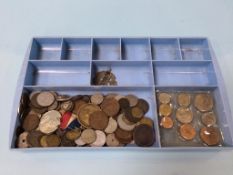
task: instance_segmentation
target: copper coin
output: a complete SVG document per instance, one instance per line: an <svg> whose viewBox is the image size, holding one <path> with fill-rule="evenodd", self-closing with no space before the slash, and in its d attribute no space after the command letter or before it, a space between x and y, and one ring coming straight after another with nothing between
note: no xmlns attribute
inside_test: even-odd
<svg viewBox="0 0 233 175"><path fill-rule="evenodd" d="M84 101L82 100L78 100L74 102L74 104L73 113L78 114L80 109L82 106L88 104Z"/></svg>
<svg viewBox="0 0 233 175"><path fill-rule="evenodd" d="M89 124L90 119L90 115L94 112L96 111L100 111L100 110L99 106L92 104L85 104L87 105L82 105L79 111L78 116L78 120L82 126L87 127L85 128L89 128L90 126L90 122Z"/></svg>
<svg viewBox="0 0 233 175"><path fill-rule="evenodd" d="M55 100L55 99L54 95L50 92L48 92L44 91L44 92L39 93L36 100L37 100L38 105L42 107L47 107L51 105L52 105Z"/></svg>
<svg viewBox="0 0 233 175"><path fill-rule="evenodd" d="M136 110L134 110L134 115L136 116L136 115L140 116L141 118L138 117L134 117L132 113L132 108L128 108L124 110L125 116L128 121L134 123L136 123L141 120L142 116L144 115L141 115L141 114L142 109L140 112L140 108L136 108ZM138 114L137 115L137 110L138 110Z"/></svg>
<svg viewBox="0 0 233 175"><path fill-rule="evenodd" d="M221 134L218 128L214 127L204 127L202 128L201 128L200 132L200 136L203 142L206 144L210 146L212 146L220 144L221 136Z"/></svg>
<svg viewBox="0 0 233 175"><path fill-rule="evenodd" d="M147 101L143 99L139 99L137 105L136 106L140 108L145 112L143 113L147 113L149 110L149 105Z"/></svg>
<svg viewBox="0 0 233 175"><path fill-rule="evenodd" d="M130 104L130 108L131 107L135 106L138 102L138 98L134 95L130 94L126 96L125 96L128 100Z"/></svg>
<svg viewBox="0 0 233 175"><path fill-rule="evenodd" d="M24 132L20 134L18 140L17 147L20 148L26 148L30 147L30 143L29 145L27 138L29 133L28 132Z"/></svg>
<svg viewBox="0 0 233 175"><path fill-rule="evenodd" d="M118 114L120 108L119 104L117 100L113 98L108 98L107 100L106 97L100 106L103 111L109 116L114 116Z"/></svg>
<svg viewBox="0 0 233 175"><path fill-rule="evenodd" d="M167 93L159 93L158 98L160 103L165 104L166 104L170 103L171 99L171 95Z"/></svg>
<svg viewBox="0 0 233 175"><path fill-rule="evenodd" d="M121 109L125 109L131 106L130 105L130 104L128 99L126 98L120 98L122 99L118 99L120 100L118 101Z"/></svg>
<svg viewBox="0 0 233 175"><path fill-rule="evenodd" d="M91 103L98 105L100 105L103 101L104 98L102 94L98 93L97 93L91 96Z"/></svg>
<svg viewBox="0 0 233 175"><path fill-rule="evenodd" d="M61 146L64 147L72 147L76 146L76 143L72 140L67 139L67 138L64 134L61 138Z"/></svg>
<svg viewBox="0 0 233 175"><path fill-rule="evenodd" d="M138 125L143 124L145 124L153 128L154 127L154 123L153 120L147 117L143 117L138 123Z"/></svg>
<svg viewBox="0 0 233 175"><path fill-rule="evenodd" d="M194 127L190 124L184 124L180 126L180 134L182 137L183 138L186 140L192 140L194 139L196 135L196 131Z"/></svg>
<svg viewBox="0 0 233 175"><path fill-rule="evenodd" d="M155 137L153 128L147 125L143 124L136 126L136 128L134 130L133 137L136 145L144 147L148 147L153 145L155 141Z"/></svg>
<svg viewBox="0 0 233 175"><path fill-rule="evenodd" d="M203 113L201 117L201 120L204 125L210 127L208 126L212 126L216 124L216 118L214 113L212 112L206 112L208 113Z"/></svg>
<svg viewBox="0 0 233 175"><path fill-rule="evenodd" d="M102 111L96 111L90 114L89 123L92 128L98 130L103 130L107 127L109 119L109 117Z"/></svg>
<svg viewBox="0 0 233 175"><path fill-rule="evenodd" d="M159 107L159 114L161 117L166 116L167 116L171 115L172 111L172 105L170 104L161 104Z"/></svg>
<svg viewBox="0 0 233 175"><path fill-rule="evenodd" d="M115 133L115 137L118 138L116 139L120 141L120 143L125 144L127 144L131 142L133 138L132 132L123 130L121 128L117 128L116 132Z"/></svg>
<svg viewBox="0 0 233 175"><path fill-rule="evenodd" d="M108 124L104 131L109 134L110 133L112 133L116 131L118 125L116 120L111 117L110 116L108 123Z"/></svg>
<svg viewBox="0 0 233 175"><path fill-rule="evenodd" d="M191 96L187 93L180 93L179 95L178 93L177 100L177 101L180 106L187 107L190 105L191 101Z"/></svg>
<svg viewBox="0 0 233 175"><path fill-rule="evenodd" d="M193 118L193 114L191 110L189 108L183 107L181 107L177 109L176 114L176 118L179 122L183 123L183 124L192 122Z"/></svg>
<svg viewBox="0 0 233 175"><path fill-rule="evenodd" d="M83 141L84 142L87 144L90 144L96 141L97 136L95 131L92 129L86 129L82 132L81 137L81 138Z"/></svg>
<svg viewBox="0 0 233 175"><path fill-rule="evenodd" d="M61 140L60 137L55 134L51 134L53 135L48 135L46 138L46 142L49 148L50 147L57 147L61 144Z"/></svg>
<svg viewBox="0 0 233 175"><path fill-rule="evenodd" d="M73 141L79 138L81 134L81 129L77 128L76 129L68 131L65 133L66 138L70 140L74 140Z"/></svg>
<svg viewBox="0 0 233 175"><path fill-rule="evenodd" d="M116 138L114 133L110 133L112 134L108 134L106 138L106 142L107 146L112 147L118 147L120 144L119 140Z"/></svg>
<svg viewBox="0 0 233 175"><path fill-rule="evenodd" d="M131 112L133 117L139 119L141 119L143 117L144 113L142 109L136 106L134 107L132 107Z"/></svg>
<svg viewBox="0 0 233 175"><path fill-rule="evenodd" d="M214 105L213 99L211 95L207 93L200 93L202 94L197 94L195 97L194 101L194 105L198 110L202 112L206 112L211 110L213 109L213 105Z"/></svg>
<svg viewBox="0 0 233 175"><path fill-rule="evenodd" d="M27 137L27 140L29 144L33 147L41 147L40 142L40 140L43 135L44 134L39 131L33 131L29 132L29 133Z"/></svg>
<svg viewBox="0 0 233 175"><path fill-rule="evenodd" d="M36 129L38 127L40 120L38 116L39 115L34 114L30 114L26 116L23 122L23 125L22 126L25 131L30 131Z"/></svg>
<svg viewBox="0 0 233 175"><path fill-rule="evenodd" d="M100 147L104 146L104 145L106 142L106 136L104 132L99 130L94 131L96 132L96 136L97 136L96 140L92 143L91 144L92 147Z"/></svg>
<svg viewBox="0 0 233 175"><path fill-rule="evenodd" d="M164 128L169 129L173 127L173 119L172 121L171 117L164 117L161 119L160 126L162 126Z"/></svg>

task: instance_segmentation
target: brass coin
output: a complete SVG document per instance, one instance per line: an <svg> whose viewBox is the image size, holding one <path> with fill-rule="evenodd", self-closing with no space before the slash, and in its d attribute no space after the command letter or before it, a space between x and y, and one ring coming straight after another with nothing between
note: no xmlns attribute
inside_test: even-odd
<svg viewBox="0 0 233 175"><path fill-rule="evenodd" d="M62 102L61 105L61 109L63 109L65 111L72 111L74 106L74 105L73 101L69 100L68 101Z"/></svg>
<svg viewBox="0 0 233 175"><path fill-rule="evenodd" d="M136 106L140 108L145 112L143 113L147 113L149 110L149 105L147 101L143 99L139 99L137 105Z"/></svg>
<svg viewBox="0 0 233 175"><path fill-rule="evenodd" d="M124 96L128 99L130 106L131 107L135 106L138 102L138 98L134 95L130 94L126 96Z"/></svg>
<svg viewBox="0 0 233 175"><path fill-rule="evenodd" d="M89 119L89 123L92 128L98 130L104 130L108 125L109 117L102 111L96 111L92 113L91 112Z"/></svg>
<svg viewBox="0 0 233 175"><path fill-rule="evenodd" d="M106 136L104 132L99 130L94 131L96 132L96 136L97 136L96 140L92 143L91 142L90 146L95 147L100 147L104 146L104 145L106 142Z"/></svg>
<svg viewBox="0 0 233 175"><path fill-rule="evenodd" d="M61 138L61 146L64 147L75 147L76 145L76 143L72 140L67 139L67 138L64 134Z"/></svg>
<svg viewBox="0 0 233 175"><path fill-rule="evenodd" d="M216 118L214 113L212 112L206 112L208 113L203 113L201 117L201 120L204 125L210 127L208 126L212 126L216 124Z"/></svg>
<svg viewBox="0 0 233 175"><path fill-rule="evenodd" d="M103 111L109 116L114 116L118 114L120 108L119 104L117 100L113 98L108 98L107 100L106 97L100 106Z"/></svg>
<svg viewBox="0 0 233 175"><path fill-rule="evenodd" d="M166 104L170 103L171 99L171 98L170 94L166 93L159 93L158 98L160 103L165 104Z"/></svg>
<svg viewBox="0 0 233 175"><path fill-rule="evenodd" d="M211 110L213 109L213 105L214 105L213 99L211 95L207 93L199 93L201 94L197 94L195 97L194 101L194 105L198 110L202 112L206 112Z"/></svg>
<svg viewBox="0 0 233 175"><path fill-rule="evenodd" d="M41 147L40 142L40 140L43 135L44 134L39 131L33 131L29 132L29 133L27 137L27 140L29 144L33 147Z"/></svg>
<svg viewBox="0 0 233 175"><path fill-rule="evenodd" d="M178 93L177 100L179 105L183 107L188 107L190 105L191 101L191 96L187 93L180 93L179 95Z"/></svg>
<svg viewBox="0 0 233 175"><path fill-rule="evenodd" d="M218 128L214 127L204 127L202 128L201 128L200 132L200 136L203 142L206 144L210 146L212 146L220 144L221 136L221 134Z"/></svg>
<svg viewBox="0 0 233 175"><path fill-rule="evenodd" d="M115 132L117 128L118 124L117 126L117 121L111 117L110 116L108 123L108 124L104 131L109 134Z"/></svg>
<svg viewBox="0 0 233 175"><path fill-rule="evenodd" d="M179 122L183 123L183 124L192 122L193 118L193 114L191 110L189 108L183 107L181 107L177 109L176 114L176 118Z"/></svg>
<svg viewBox="0 0 233 175"><path fill-rule="evenodd" d="M80 108L78 115L78 119L81 125L87 128L91 127L90 126L90 122L89 124L90 119L90 115L94 112L96 111L100 111L100 110L99 106L92 104L84 104L86 105L82 105Z"/></svg>
<svg viewBox="0 0 233 175"><path fill-rule="evenodd" d="M73 113L78 114L80 109L82 106L88 104L84 101L82 100L78 100L74 102L74 106Z"/></svg>
<svg viewBox="0 0 233 175"><path fill-rule="evenodd" d="M190 124L184 124L180 126L180 134L182 137L183 138L186 140L192 140L194 139L196 135L196 131L192 125Z"/></svg>
<svg viewBox="0 0 233 175"><path fill-rule="evenodd" d="M132 115L134 118L138 118L141 119L143 117L144 113L142 109L138 107L132 107L131 112L132 110Z"/></svg>
<svg viewBox="0 0 233 175"><path fill-rule="evenodd" d="M82 132L81 137L81 138L83 141L84 142L87 144L91 144L91 143L95 142L95 141L97 137L96 132L92 129L86 129Z"/></svg>
<svg viewBox="0 0 233 175"><path fill-rule="evenodd" d="M116 132L115 133L115 137L118 138L116 139L120 141L120 143L125 144L127 144L131 142L133 138L132 132L131 131L127 131L120 129L122 128L117 128Z"/></svg>
<svg viewBox="0 0 233 175"><path fill-rule="evenodd" d="M117 138L116 138L114 133L110 133L112 134L108 134L106 138L106 142L107 146L112 147L116 147L120 146L120 143Z"/></svg>
<svg viewBox="0 0 233 175"><path fill-rule="evenodd" d="M49 148L50 147L57 147L61 144L61 140L60 137L54 134L50 135L49 134L46 138L46 142Z"/></svg>
<svg viewBox="0 0 233 175"><path fill-rule="evenodd" d="M141 118L137 117L134 117L134 116L139 115L137 116L141 116L141 113L142 109L140 112L140 108L136 108L135 112L134 110L134 115L133 117L132 110L132 108L126 108L124 111L126 119L130 122L135 123L136 123L141 120L142 116ZM138 110L138 114L137 115L137 110Z"/></svg>
<svg viewBox="0 0 233 175"><path fill-rule="evenodd" d="M20 148L26 148L30 147L30 143L29 145L27 138L29 133L28 132L24 132L20 134L18 140L17 147Z"/></svg>
<svg viewBox="0 0 233 175"><path fill-rule="evenodd" d="M168 104L161 104L159 107L159 114L161 117L166 116L167 116L171 115L172 111L172 105Z"/></svg>
<svg viewBox="0 0 233 175"><path fill-rule="evenodd" d="M153 128L154 127L154 123L153 120L147 117L143 117L138 123L138 125L143 124L145 124Z"/></svg>
<svg viewBox="0 0 233 175"><path fill-rule="evenodd" d="M39 115L34 114L30 114L26 116L23 122L23 125L22 126L25 131L31 131L37 128L39 124L40 120L38 116Z"/></svg>
<svg viewBox="0 0 233 175"><path fill-rule="evenodd" d="M47 135L45 135L41 137L40 141L40 145L43 147L48 147L47 140Z"/></svg>
<svg viewBox="0 0 233 175"><path fill-rule="evenodd" d="M37 100L38 105L42 107L47 107L51 105L52 105L55 100L55 99L54 95L50 92L48 92L44 91L44 92L39 93L36 100Z"/></svg>
<svg viewBox="0 0 233 175"><path fill-rule="evenodd" d="M81 129L77 128L76 129L68 131L67 131L65 135L67 139L75 141L73 140L75 140L79 138L81 134Z"/></svg>
<svg viewBox="0 0 233 175"><path fill-rule="evenodd" d="M91 103L98 105L100 105L103 101L104 98L102 94L98 93L97 93L91 96Z"/></svg>
<svg viewBox="0 0 233 175"><path fill-rule="evenodd" d="M162 126L164 128L169 129L173 127L173 123L174 124L172 119L170 118L172 117L164 117L161 119L160 126Z"/></svg>

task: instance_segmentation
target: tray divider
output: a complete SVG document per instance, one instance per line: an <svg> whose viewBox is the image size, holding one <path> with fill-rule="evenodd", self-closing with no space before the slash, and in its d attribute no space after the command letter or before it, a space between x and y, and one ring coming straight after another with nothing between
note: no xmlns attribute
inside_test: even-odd
<svg viewBox="0 0 233 175"><path fill-rule="evenodd" d="M180 60L184 61L184 59L182 55L181 45L180 42L180 38L177 38L178 44L179 54Z"/></svg>
<svg viewBox="0 0 233 175"><path fill-rule="evenodd" d="M120 60L118 61L122 61L123 60L122 57L122 38L118 38L120 39L120 49L119 47L120 55Z"/></svg>
<svg viewBox="0 0 233 175"><path fill-rule="evenodd" d="M148 50L149 54L149 59L151 62L153 58L152 57L152 51L151 38L149 36L148 40L149 44L149 52Z"/></svg>

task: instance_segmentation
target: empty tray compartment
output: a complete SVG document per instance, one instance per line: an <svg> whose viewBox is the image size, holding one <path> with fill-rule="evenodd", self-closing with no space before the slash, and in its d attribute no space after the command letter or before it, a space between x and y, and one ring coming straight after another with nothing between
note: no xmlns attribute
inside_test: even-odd
<svg viewBox="0 0 233 175"><path fill-rule="evenodd" d="M151 60L151 55L150 44L149 39L145 38L124 38L121 40L122 54L122 59L125 60Z"/></svg>
<svg viewBox="0 0 233 175"><path fill-rule="evenodd" d="M153 38L155 39L151 39L151 43L152 57L153 60L181 60L181 56L179 46L178 39L168 38Z"/></svg>
<svg viewBox="0 0 233 175"><path fill-rule="evenodd" d="M211 60L211 56L210 53L207 39L196 39L188 38L186 39L180 39L180 43L182 54L182 58L185 60Z"/></svg>
<svg viewBox="0 0 233 175"><path fill-rule="evenodd" d="M189 86L215 86L217 85L216 78L213 66L211 62L196 62L198 61L188 62L181 61L173 62L165 62L155 61L157 62L153 62L154 75L155 81L155 85L158 86L184 86L182 85Z"/></svg>
<svg viewBox="0 0 233 175"><path fill-rule="evenodd" d="M66 38L63 40L62 51L62 59L67 60L91 60L92 51L91 47L92 41L90 38Z"/></svg>
<svg viewBox="0 0 233 175"><path fill-rule="evenodd" d="M116 77L117 85L120 86L152 86L153 84L153 76L151 62L145 61L132 62L118 61L111 62L103 61L93 61L92 64L92 83L94 86L94 80L97 72L111 70L111 71Z"/></svg>
<svg viewBox="0 0 233 175"><path fill-rule="evenodd" d="M120 39L116 38L96 38L98 39L93 39L93 60L120 60Z"/></svg>
<svg viewBox="0 0 233 175"><path fill-rule="evenodd" d="M34 62L30 62L28 66L28 67L25 80L25 85L32 86L83 86L90 85L90 62Z"/></svg>
<svg viewBox="0 0 233 175"><path fill-rule="evenodd" d="M59 60L61 56L62 39L60 38L34 38L32 42L30 53L29 57L31 57L28 59L35 60Z"/></svg>

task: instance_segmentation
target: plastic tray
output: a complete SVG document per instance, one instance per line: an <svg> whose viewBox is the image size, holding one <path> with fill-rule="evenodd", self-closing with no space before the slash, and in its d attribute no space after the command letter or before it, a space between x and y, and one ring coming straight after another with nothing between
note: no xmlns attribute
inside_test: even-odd
<svg viewBox="0 0 233 175"><path fill-rule="evenodd" d="M10 136L10 148L14 149L16 137L15 134L16 129L19 124L19 118L17 115L17 110L22 91L25 90L31 91L36 90L54 90L66 94L92 94L97 91L104 93L116 92L120 94L134 94L147 100L151 106L147 116L154 120L156 136L156 143L151 147L147 148L133 147L135 146L112 148L108 147L98 148L81 147L67 148L27 148L27 150L68 149L82 150L109 149L126 150L130 149L153 150L221 150L233 147L233 133L232 118L224 85L214 54L207 38L150 38L146 37L136 38L94 38L90 37L84 38L64 38L38 37L32 39L28 48L19 79L16 92L13 109ZM158 121L156 95L156 90L165 91L211 91L215 99L217 99L215 103L219 126L224 136L224 147L163 147L161 143ZM97 86L93 85L94 72L107 69L111 69L117 78L118 86Z"/></svg>

